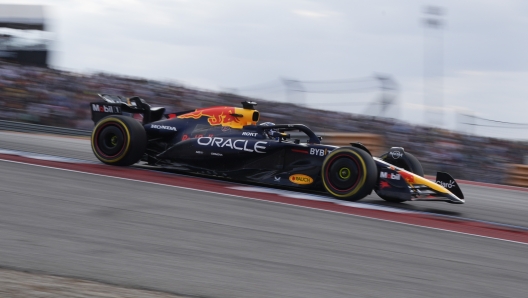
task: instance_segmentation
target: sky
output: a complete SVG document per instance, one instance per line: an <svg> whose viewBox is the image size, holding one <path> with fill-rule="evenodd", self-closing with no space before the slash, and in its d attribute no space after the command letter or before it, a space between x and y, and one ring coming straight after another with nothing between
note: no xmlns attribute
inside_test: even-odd
<svg viewBox="0 0 528 298"><path fill-rule="evenodd" d="M249 95L269 100L295 102L311 107L357 113L377 113L368 107L384 94L377 76L390 77L398 88L387 93L395 101L386 116L413 123L496 137L528 140L528 125L508 129L460 124L464 122L495 126L498 122L469 121L460 114L466 114L502 122L528 123L528 29L528 2L521 0L412 1L374 0L367 1L345 0L85 0L0 1L0 3L46 4L50 28L54 35L52 67L85 73L97 71L176 82L195 88ZM442 20L441 28L427 30L423 20L428 17ZM441 7L441 15L425 14L426 7ZM299 80L297 87L285 83ZM309 92L290 92L302 89Z"/></svg>

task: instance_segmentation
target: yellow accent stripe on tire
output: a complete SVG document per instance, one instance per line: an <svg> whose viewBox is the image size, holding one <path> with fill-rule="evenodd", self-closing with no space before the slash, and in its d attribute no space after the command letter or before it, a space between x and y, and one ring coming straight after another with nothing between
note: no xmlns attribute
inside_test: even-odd
<svg viewBox="0 0 528 298"><path fill-rule="evenodd" d="M365 174L367 173L366 166L362 157L354 151L350 150L342 150L344 151L333 152L329 155L323 164L322 169L322 179L326 190L333 195L337 197L344 198L352 196L358 192L363 186L365 183L367 175ZM364 174L361 180L356 187L354 191L346 194L339 194L335 193L332 191L330 189L327 185L325 179L325 170L326 163L330 160L333 155L341 153L342 152L348 152L353 154L357 156L360 160L362 169Z"/></svg>
<svg viewBox="0 0 528 298"><path fill-rule="evenodd" d="M119 161L126 156L126 152L127 153L130 146L131 138L130 140L130 135L127 125L119 119L114 118L110 118L108 119L104 119L98 123L97 124L92 133L91 139L91 143L92 149L97 158L101 160L102 161L110 163L115 163ZM105 123L109 122L111 121L118 122L124 129L126 133L127 137L127 142L125 147L124 152L121 156L115 159L107 159L99 155L98 152L94 146L94 139L95 133L100 126Z"/></svg>

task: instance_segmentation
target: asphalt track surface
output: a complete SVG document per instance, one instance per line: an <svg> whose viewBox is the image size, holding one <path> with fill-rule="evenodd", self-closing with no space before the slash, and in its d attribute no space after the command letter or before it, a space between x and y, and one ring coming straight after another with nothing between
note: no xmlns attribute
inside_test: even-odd
<svg viewBox="0 0 528 298"><path fill-rule="evenodd" d="M114 284L147 288L200 297L516 297L526 297L528 290L528 245L347 215L172 187L0 161L0 260L0 266L96 280ZM467 205L451 205L439 202L401 204L404 208L526 227L527 192L463 185ZM63 156L94 161L87 140L0 133L0 148ZM385 204L374 195L364 201Z"/></svg>

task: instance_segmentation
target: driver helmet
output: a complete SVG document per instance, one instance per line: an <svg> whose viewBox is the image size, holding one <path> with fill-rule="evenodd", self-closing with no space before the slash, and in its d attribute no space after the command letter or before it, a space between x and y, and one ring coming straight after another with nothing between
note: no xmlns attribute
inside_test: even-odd
<svg viewBox="0 0 528 298"><path fill-rule="evenodd" d="M264 130L264 131L266 135L269 139L278 139L274 137L273 138L273 134L277 131L273 129L266 129L268 130ZM276 123L268 122L263 122L265 123L261 123L260 126L274 126L275 124Z"/></svg>

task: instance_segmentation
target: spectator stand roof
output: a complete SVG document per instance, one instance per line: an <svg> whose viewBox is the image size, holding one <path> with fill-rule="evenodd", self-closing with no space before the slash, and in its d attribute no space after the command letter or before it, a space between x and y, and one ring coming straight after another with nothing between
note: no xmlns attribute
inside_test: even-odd
<svg viewBox="0 0 528 298"><path fill-rule="evenodd" d="M4 27L8 28L28 30L45 30L45 23L44 6L40 5L31 5L9 4L0 4L0 27Z"/></svg>

